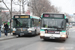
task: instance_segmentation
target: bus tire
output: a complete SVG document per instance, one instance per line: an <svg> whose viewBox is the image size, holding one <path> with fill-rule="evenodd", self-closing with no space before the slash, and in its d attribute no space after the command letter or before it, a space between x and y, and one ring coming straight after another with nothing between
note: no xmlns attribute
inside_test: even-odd
<svg viewBox="0 0 75 50"><path fill-rule="evenodd" d="M21 37L19 34L18 37Z"/></svg>
<svg viewBox="0 0 75 50"><path fill-rule="evenodd" d="M13 35L16 35L16 33L13 33Z"/></svg>
<svg viewBox="0 0 75 50"><path fill-rule="evenodd" d="M37 35L37 31L35 29L35 35Z"/></svg>
<svg viewBox="0 0 75 50"><path fill-rule="evenodd" d="M65 39L61 41L67 41Z"/></svg>
<svg viewBox="0 0 75 50"><path fill-rule="evenodd" d="M47 41L49 39L44 39L42 40Z"/></svg>
<svg viewBox="0 0 75 50"><path fill-rule="evenodd" d="M68 34L67 37L65 38L68 38Z"/></svg>
<svg viewBox="0 0 75 50"><path fill-rule="evenodd" d="M61 40L64 41L66 41L66 39Z"/></svg>

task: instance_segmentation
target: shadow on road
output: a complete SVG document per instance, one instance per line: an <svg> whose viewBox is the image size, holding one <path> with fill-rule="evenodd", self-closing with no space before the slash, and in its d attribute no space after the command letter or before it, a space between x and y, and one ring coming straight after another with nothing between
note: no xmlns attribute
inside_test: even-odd
<svg viewBox="0 0 75 50"><path fill-rule="evenodd" d="M42 40L42 42L52 42L63 43L67 41L65 41L54 39L50 39L48 40Z"/></svg>
<svg viewBox="0 0 75 50"><path fill-rule="evenodd" d="M25 36L21 36L17 38L25 38L23 37L27 38L30 38L35 37L40 35L23 35Z"/></svg>

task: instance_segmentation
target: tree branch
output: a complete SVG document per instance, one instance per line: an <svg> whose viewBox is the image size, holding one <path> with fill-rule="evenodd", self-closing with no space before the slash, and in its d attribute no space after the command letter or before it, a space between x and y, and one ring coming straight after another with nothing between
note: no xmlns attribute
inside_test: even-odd
<svg viewBox="0 0 75 50"><path fill-rule="evenodd" d="M16 4L13 0L13 4L17 5L22 6L21 4L17 3Z"/></svg>
<svg viewBox="0 0 75 50"><path fill-rule="evenodd" d="M4 1L5 0L2 0L2 1L8 10L11 12L10 9L9 9Z"/></svg>

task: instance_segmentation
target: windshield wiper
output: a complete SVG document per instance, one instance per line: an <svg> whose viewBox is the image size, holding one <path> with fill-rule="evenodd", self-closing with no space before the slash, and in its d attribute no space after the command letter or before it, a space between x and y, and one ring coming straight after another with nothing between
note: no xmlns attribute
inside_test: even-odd
<svg viewBox="0 0 75 50"><path fill-rule="evenodd" d="M49 28L54 28L58 30L59 31L61 31L63 29L56 26L49 26Z"/></svg>
<svg viewBox="0 0 75 50"><path fill-rule="evenodd" d="M48 26L48 28L59 28L56 26Z"/></svg>

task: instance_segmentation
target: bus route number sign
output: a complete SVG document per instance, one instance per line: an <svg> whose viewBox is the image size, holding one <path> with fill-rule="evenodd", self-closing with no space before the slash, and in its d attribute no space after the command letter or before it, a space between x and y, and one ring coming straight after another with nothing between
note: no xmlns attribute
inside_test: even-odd
<svg viewBox="0 0 75 50"><path fill-rule="evenodd" d="M47 17L56 18L64 18L64 15L62 14L43 14L43 17Z"/></svg>
<svg viewBox="0 0 75 50"><path fill-rule="evenodd" d="M29 18L29 16L20 16L20 18Z"/></svg>

